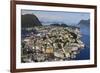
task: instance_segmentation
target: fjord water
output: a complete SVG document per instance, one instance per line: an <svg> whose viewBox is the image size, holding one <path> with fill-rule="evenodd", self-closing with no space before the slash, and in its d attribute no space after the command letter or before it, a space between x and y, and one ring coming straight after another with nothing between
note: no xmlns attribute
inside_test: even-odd
<svg viewBox="0 0 100 73"><path fill-rule="evenodd" d="M82 24L82 26L80 26L80 31L82 35L81 39L85 45L85 47L81 50L80 51L79 55L78 53L75 59L73 60L86 60L90 59L90 26L88 26L89 24ZM87 25L87 26L86 26L86 25Z"/></svg>

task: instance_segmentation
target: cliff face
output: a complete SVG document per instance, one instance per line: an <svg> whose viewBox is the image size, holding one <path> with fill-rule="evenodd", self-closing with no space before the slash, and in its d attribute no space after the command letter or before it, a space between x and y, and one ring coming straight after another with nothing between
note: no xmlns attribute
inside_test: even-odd
<svg viewBox="0 0 100 73"><path fill-rule="evenodd" d="M26 15L21 15L21 24L22 28L31 27L37 26L41 26L42 25L38 18L33 14L24 14Z"/></svg>

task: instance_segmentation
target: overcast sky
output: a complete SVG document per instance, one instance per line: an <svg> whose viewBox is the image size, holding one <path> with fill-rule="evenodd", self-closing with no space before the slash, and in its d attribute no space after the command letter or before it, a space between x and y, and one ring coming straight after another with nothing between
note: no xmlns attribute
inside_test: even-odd
<svg viewBox="0 0 100 73"><path fill-rule="evenodd" d="M86 20L90 19L90 13L83 12L79 13L81 12L74 12L60 11L47 11L33 10L22 10L21 13L22 15L27 14L32 14L36 15L41 22L49 23L56 22L70 24L78 24L80 20Z"/></svg>

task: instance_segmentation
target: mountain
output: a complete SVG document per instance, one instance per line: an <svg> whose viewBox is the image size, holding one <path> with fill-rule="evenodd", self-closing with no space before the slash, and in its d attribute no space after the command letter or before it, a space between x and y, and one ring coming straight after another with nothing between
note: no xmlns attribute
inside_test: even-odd
<svg viewBox="0 0 100 73"><path fill-rule="evenodd" d="M88 26L89 28L90 24L90 19L86 20L79 20L81 21L77 24L80 26Z"/></svg>
<svg viewBox="0 0 100 73"><path fill-rule="evenodd" d="M91 34L90 33L90 19L86 20L81 20L78 24L79 27L82 34L87 35Z"/></svg>
<svg viewBox="0 0 100 73"><path fill-rule="evenodd" d="M68 25L63 23L62 24L56 23L50 24L52 26L59 26L64 27L68 27Z"/></svg>
<svg viewBox="0 0 100 73"><path fill-rule="evenodd" d="M42 25L38 18L33 14L24 14L26 15L21 15L21 24L22 28L25 27L23 28L28 27L41 26L42 26Z"/></svg>

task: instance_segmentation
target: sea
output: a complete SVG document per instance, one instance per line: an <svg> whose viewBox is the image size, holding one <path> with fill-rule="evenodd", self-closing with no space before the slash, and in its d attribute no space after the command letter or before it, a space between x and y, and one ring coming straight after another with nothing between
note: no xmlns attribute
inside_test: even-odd
<svg viewBox="0 0 100 73"><path fill-rule="evenodd" d="M82 35L81 39L82 41L85 45L85 46L81 51L80 49L80 53L75 56L77 57L73 60L89 60L90 58L90 27L88 26L81 26L80 29L80 31ZM87 25L89 25L88 23Z"/></svg>

